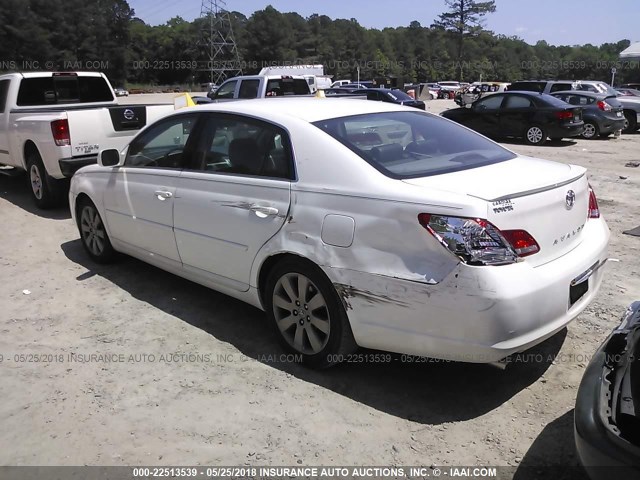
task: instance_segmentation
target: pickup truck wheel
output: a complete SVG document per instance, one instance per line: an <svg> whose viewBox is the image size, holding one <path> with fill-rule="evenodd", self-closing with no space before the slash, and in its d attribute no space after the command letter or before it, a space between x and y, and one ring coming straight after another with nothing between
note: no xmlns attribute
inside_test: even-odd
<svg viewBox="0 0 640 480"><path fill-rule="evenodd" d="M89 256L97 263L108 263L113 260L115 253L98 210L92 202L85 197L79 201L77 219L83 247Z"/></svg>
<svg viewBox="0 0 640 480"><path fill-rule="evenodd" d="M625 122L624 126L623 133L634 133L638 129L637 116L636 111L625 110L624 113L625 118Z"/></svg>
<svg viewBox="0 0 640 480"><path fill-rule="evenodd" d="M352 352L357 348L344 307L333 284L317 266L300 261L288 259L276 265L267 278L264 295L266 312L281 343L288 351L300 357L305 364L314 368L326 368L341 362L344 356Z"/></svg>
<svg viewBox="0 0 640 480"><path fill-rule="evenodd" d="M42 209L47 209L55 207L61 204L65 193L65 182L52 178L47 174L39 154L35 153L31 153L27 159L27 176L31 190L32 195L37 206Z"/></svg>

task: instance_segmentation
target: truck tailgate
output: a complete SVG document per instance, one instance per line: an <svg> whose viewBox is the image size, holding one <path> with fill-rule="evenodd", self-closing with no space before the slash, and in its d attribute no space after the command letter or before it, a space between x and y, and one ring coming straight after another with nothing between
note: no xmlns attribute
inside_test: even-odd
<svg viewBox="0 0 640 480"><path fill-rule="evenodd" d="M174 105L153 105L149 106L141 105L105 107L94 109L68 110L67 112L71 142L72 157L95 155L101 150L111 148L122 150L139 131L150 123L174 111Z"/></svg>

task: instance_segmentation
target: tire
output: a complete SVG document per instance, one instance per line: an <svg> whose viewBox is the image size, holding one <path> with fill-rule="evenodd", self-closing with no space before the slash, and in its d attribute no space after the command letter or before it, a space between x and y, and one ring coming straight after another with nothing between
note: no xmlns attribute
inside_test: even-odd
<svg viewBox="0 0 640 480"><path fill-rule="evenodd" d="M597 138L600 134L600 130L597 124L590 122L585 122L584 126L584 130L581 136L585 139L591 140Z"/></svg>
<svg viewBox="0 0 640 480"><path fill-rule="evenodd" d="M274 330L280 342L286 350L301 357L304 364L317 369L329 367L341 362L343 356L355 351L357 347L351 329L344 306L333 285L319 267L296 259L286 259L274 267L267 278L264 295L265 307ZM302 295L299 291L300 287L306 291Z"/></svg>
<svg viewBox="0 0 640 480"><path fill-rule="evenodd" d="M77 222L83 247L91 259L97 263L103 264L110 263L115 258L115 251L112 246L101 217L95 205L88 198L82 198L79 202L77 209Z"/></svg>
<svg viewBox="0 0 640 480"><path fill-rule="evenodd" d="M625 125L622 133L634 133L638 129L637 116L636 111L624 110L625 121Z"/></svg>
<svg viewBox="0 0 640 480"><path fill-rule="evenodd" d="M524 139L527 144L537 146L542 145L546 142L547 134L545 130L542 126L538 125L530 125L526 130L524 134Z"/></svg>
<svg viewBox="0 0 640 480"><path fill-rule="evenodd" d="M27 177L29 184L31 194L37 207L41 209L49 209L61 205L66 196L68 181L54 179L48 175L39 154L35 151L29 153L27 157Z"/></svg>

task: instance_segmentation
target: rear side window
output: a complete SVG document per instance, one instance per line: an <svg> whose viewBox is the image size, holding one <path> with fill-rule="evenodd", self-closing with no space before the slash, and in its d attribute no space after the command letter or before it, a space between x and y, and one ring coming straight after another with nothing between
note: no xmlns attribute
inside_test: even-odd
<svg viewBox="0 0 640 480"><path fill-rule="evenodd" d="M320 129L347 147L385 175L398 179L422 177L469 169L513 159L516 155L487 139L456 124L442 118L418 112L384 112L331 119L313 123Z"/></svg>
<svg viewBox="0 0 640 480"><path fill-rule="evenodd" d="M6 103L9 85L10 84L10 80L3 80L1 81L0 82L0 113L4 112L6 107Z"/></svg>
<svg viewBox="0 0 640 480"><path fill-rule="evenodd" d="M512 95L507 97L505 108L508 109L513 109L528 108L532 106L531 102L528 98L521 96L516 95Z"/></svg>
<svg viewBox="0 0 640 480"><path fill-rule="evenodd" d="M239 99L252 99L258 97L258 92L260 81L261 80L255 79L251 80L242 80L239 91Z"/></svg>
<svg viewBox="0 0 640 480"><path fill-rule="evenodd" d="M203 129L203 133L192 162L191 169L213 173L234 174L247 175L279 179L291 179L293 175L292 160L292 151L288 135L282 128L265 122L235 115L226 115L214 114L208 116Z"/></svg>
<svg viewBox="0 0 640 480"><path fill-rule="evenodd" d="M115 99L108 84L103 77L54 76L50 77L30 78L22 79L18 93L17 106L36 106L75 103L88 103L111 102Z"/></svg>

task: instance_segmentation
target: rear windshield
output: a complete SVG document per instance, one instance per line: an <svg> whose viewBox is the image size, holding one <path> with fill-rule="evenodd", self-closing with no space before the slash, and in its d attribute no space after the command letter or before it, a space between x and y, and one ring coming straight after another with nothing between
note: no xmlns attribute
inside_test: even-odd
<svg viewBox="0 0 640 480"><path fill-rule="evenodd" d="M448 120L420 112L385 112L330 119L313 124L346 146L388 177L400 179L422 177L464 170L501 162L515 158L514 154L493 142Z"/></svg>
<svg viewBox="0 0 640 480"><path fill-rule="evenodd" d="M309 86L304 78L300 79L291 78L269 79L268 81L266 89L267 96L277 96L300 95L310 94Z"/></svg>
<svg viewBox="0 0 640 480"><path fill-rule="evenodd" d="M18 106L33 106L78 103L112 102L114 97L108 84L103 77L53 76L51 77L25 78L21 81L17 102Z"/></svg>
<svg viewBox="0 0 640 480"><path fill-rule="evenodd" d="M404 92L400 90L393 90L386 93L389 97L395 101L406 101L415 100L411 96Z"/></svg>

